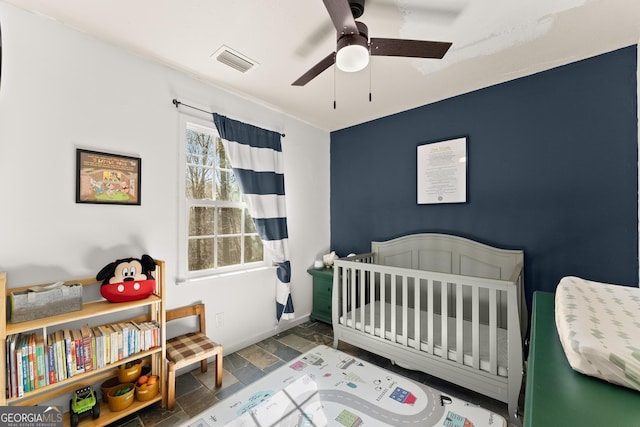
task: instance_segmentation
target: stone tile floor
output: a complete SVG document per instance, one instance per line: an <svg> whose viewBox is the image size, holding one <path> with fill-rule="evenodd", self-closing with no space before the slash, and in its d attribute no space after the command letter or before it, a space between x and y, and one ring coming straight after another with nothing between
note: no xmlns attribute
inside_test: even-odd
<svg viewBox="0 0 640 427"><path fill-rule="evenodd" d="M176 404L173 411L165 410L157 403L111 425L110 427L168 427L180 425L211 406L278 368L305 352L320 344L332 346L333 335L331 326L323 323L309 321L236 352L224 356L223 365L224 369L222 387L215 389L215 369L211 363L207 373L201 373L199 365L194 365L194 369L179 376L176 380ZM338 348L342 351L435 388L448 394L478 405L497 413L508 419L506 404L467 390L420 372L407 370L392 364L389 360L347 344L341 342Z"/></svg>

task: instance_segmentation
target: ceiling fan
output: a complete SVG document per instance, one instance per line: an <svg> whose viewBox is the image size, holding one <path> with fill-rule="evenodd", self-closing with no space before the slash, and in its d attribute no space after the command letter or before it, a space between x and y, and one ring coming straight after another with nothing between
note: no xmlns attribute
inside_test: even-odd
<svg viewBox="0 0 640 427"><path fill-rule="evenodd" d="M337 44L336 51L331 53L291 84L295 86L303 86L334 64L342 71L351 72L360 71L368 65L370 56L389 56L442 59L453 43L445 42L382 38L368 38L368 28L364 23L354 20L363 14L365 0L322 0L337 31Z"/></svg>

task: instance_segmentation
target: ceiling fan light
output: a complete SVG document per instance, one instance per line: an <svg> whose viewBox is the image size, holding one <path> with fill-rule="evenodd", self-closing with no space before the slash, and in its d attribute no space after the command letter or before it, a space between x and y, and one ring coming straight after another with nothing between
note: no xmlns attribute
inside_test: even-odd
<svg viewBox="0 0 640 427"><path fill-rule="evenodd" d="M369 62L369 53L368 46L365 39L364 45L360 40L354 39L355 43L350 44L346 43L341 46L338 43L338 50L336 56L336 66L341 70L347 72L356 72L365 68Z"/></svg>

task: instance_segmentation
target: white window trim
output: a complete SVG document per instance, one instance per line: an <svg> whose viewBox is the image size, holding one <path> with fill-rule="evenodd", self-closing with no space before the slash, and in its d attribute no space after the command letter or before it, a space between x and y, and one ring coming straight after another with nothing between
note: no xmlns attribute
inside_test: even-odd
<svg viewBox="0 0 640 427"><path fill-rule="evenodd" d="M179 140L177 157L178 161L178 175L179 179L177 195L178 199L178 258L178 284L197 282L207 279L224 277L226 276L261 270L269 268L276 268L273 264L266 249L264 250L264 261L236 266L219 267L215 269L192 272L188 272L188 211L191 205L186 199L185 181L186 171L186 131L187 123L191 123L196 125L216 130L212 118L208 120L182 112L179 114L178 139Z"/></svg>

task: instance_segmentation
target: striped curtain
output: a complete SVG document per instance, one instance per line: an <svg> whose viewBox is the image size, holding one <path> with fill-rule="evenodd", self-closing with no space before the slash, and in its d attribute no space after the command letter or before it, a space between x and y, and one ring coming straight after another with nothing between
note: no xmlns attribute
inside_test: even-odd
<svg viewBox="0 0 640 427"><path fill-rule="evenodd" d="M277 266L276 295L276 317L278 322L282 319L294 319L294 310L290 290L291 268L289 258L283 164L280 134L230 119L215 113L213 115L214 122L222 139L234 173L239 182L240 187L257 230L266 248Z"/></svg>

